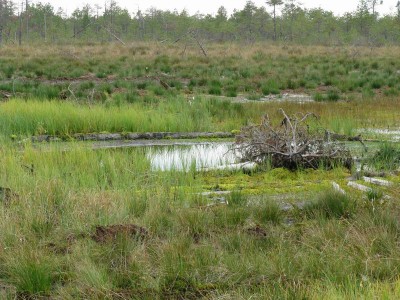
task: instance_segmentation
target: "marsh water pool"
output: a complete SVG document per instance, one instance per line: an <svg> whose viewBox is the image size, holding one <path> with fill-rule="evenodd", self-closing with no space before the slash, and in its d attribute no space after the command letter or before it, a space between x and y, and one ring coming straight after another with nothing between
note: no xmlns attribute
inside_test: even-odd
<svg viewBox="0 0 400 300"><path fill-rule="evenodd" d="M187 171L191 169L196 169L196 170L217 168L227 166L238 163L239 159L232 149L233 147L233 143L226 143L200 143L189 145L156 146L148 147L146 157L150 162L152 170L160 171L177 170L182 170Z"/></svg>
<svg viewBox="0 0 400 300"><path fill-rule="evenodd" d="M68 151L77 146L83 145L87 148L100 151L103 150L118 151L122 150L133 151L141 151L150 163L150 166L153 171L167 171L171 170L188 171L194 168L197 170L220 169L228 168L240 162L240 156L233 150L234 144L232 141L223 140L209 141L187 140L137 140L133 141L110 141L88 142L65 142L45 143L35 144L35 148L41 151L51 151L55 150Z"/></svg>
<svg viewBox="0 0 400 300"><path fill-rule="evenodd" d="M176 170L180 171L199 170L204 170L239 169L249 167L250 170L252 166L247 166L240 163L240 154L234 151L234 144L232 140L209 140L205 141L193 140L169 140L146 140L124 141L108 141L86 142L65 142L45 143L35 144L35 148L42 151L50 151L57 150L67 151L81 145L94 150L111 150L119 151L125 149L129 151L141 151L150 164L151 171L165 171ZM378 149L378 143L366 142L367 150L358 142L345 142L356 162L363 157L373 154Z"/></svg>

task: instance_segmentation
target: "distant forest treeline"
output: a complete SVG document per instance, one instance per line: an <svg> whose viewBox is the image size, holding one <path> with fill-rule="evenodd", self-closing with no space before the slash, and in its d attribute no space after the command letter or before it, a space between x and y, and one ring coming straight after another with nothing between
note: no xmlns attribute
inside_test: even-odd
<svg viewBox="0 0 400 300"><path fill-rule="evenodd" d="M381 16L376 12L381 0L360 0L357 9L342 16L336 16L331 12L319 8L306 9L294 0L267 0L265 7L257 7L252 1L248 1L242 9L235 10L230 16L224 7L220 7L215 15L201 14L190 15L185 11L164 11L153 8L146 11L137 11L133 16L115 1L111 1L104 7L86 5L67 16L61 8L57 10L49 4L40 3L32 4L25 0L22 4L7 0L0 0L0 44L57 43L85 42L90 43L114 41L124 42L135 41L158 41L171 42L193 39L210 42L226 42L233 41L250 43L260 41L281 41L302 44L311 44L332 45L345 44L377 46L382 45L400 44L400 1L392 0L396 9L389 15Z"/></svg>

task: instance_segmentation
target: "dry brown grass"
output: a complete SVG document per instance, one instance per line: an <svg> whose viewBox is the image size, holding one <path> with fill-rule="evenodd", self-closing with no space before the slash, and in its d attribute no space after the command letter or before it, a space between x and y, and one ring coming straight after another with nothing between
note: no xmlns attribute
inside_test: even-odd
<svg viewBox="0 0 400 300"><path fill-rule="evenodd" d="M125 46L115 43L110 44L78 45L49 45L45 47L39 46L24 46L20 47L10 46L5 46L0 49L0 55L4 58L10 57L37 58L45 58L56 55L75 56L78 58L94 58L101 57L107 59L138 54L151 58L160 55L167 55L173 57L181 57L184 50L185 56L202 56L201 50L195 44L189 44L185 51L184 45L178 43L176 44L145 42L136 42ZM206 44L205 46L209 58L219 58L229 56L237 56L244 59L249 59L259 52L264 53L270 56L295 56L299 57L310 56L326 56L360 58L400 58L400 47L396 46L376 47L334 46L305 46L277 44L263 43L257 43L250 45L235 43L227 43L225 44Z"/></svg>

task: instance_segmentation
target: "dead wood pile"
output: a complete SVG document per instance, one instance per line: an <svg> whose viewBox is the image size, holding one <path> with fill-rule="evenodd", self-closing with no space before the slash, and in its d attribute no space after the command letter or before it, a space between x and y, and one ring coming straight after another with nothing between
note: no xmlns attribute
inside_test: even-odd
<svg viewBox="0 0 400 300"><path fill-rule="evenodd" d="M289 117L282 109L279 110L284 119L280 123L275 125L271 123L268 115L264 116L260 124L247 126L241 129L240 133L236 135L235 150L238 151L243 161L250 161L262 164L269 161L273 168L282 167L287 168L292 170L300 168L311 168L316 169L322 166L325 168L330 169L337 165L342 165L348 168L351 168L353 161L349 151L344 144L334 140L331 140L324 130L310 130L309 121L318 117L311 113L304 114L298 113Z"/></svg>

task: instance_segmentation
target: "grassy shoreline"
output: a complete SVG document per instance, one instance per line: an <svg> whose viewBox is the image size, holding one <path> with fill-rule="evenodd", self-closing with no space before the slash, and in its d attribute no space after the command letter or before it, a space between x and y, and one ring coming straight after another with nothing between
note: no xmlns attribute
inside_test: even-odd
<svg viewBox="0 0 400 300"><path fill-rule="evenodd" d="M357 129L368 128L400 128L400 103L394 99L388 98L381 98L378 110L376 100L332 103L310 103L300 104L287 102L247 103L234 103L213 99L198 98L190 105L184 97L166 99L157 104L149 105L141 103L135 104L126 104L118 106L86 105L60 101L22 100L15 99L0 104L0 118L1 134L6 136L17 135L28 136L44 134L66 136L78 133L99 133L106 132L110 133L137 132L196 132L223 131L228 132L239 129L243 126L250 123L258 123L264 114L268 113L274 122L279 122L277 112L280 107L290 114L297 112L312 112L320 117L319 126L336 132L350 135L355 133Z"/></svg>

